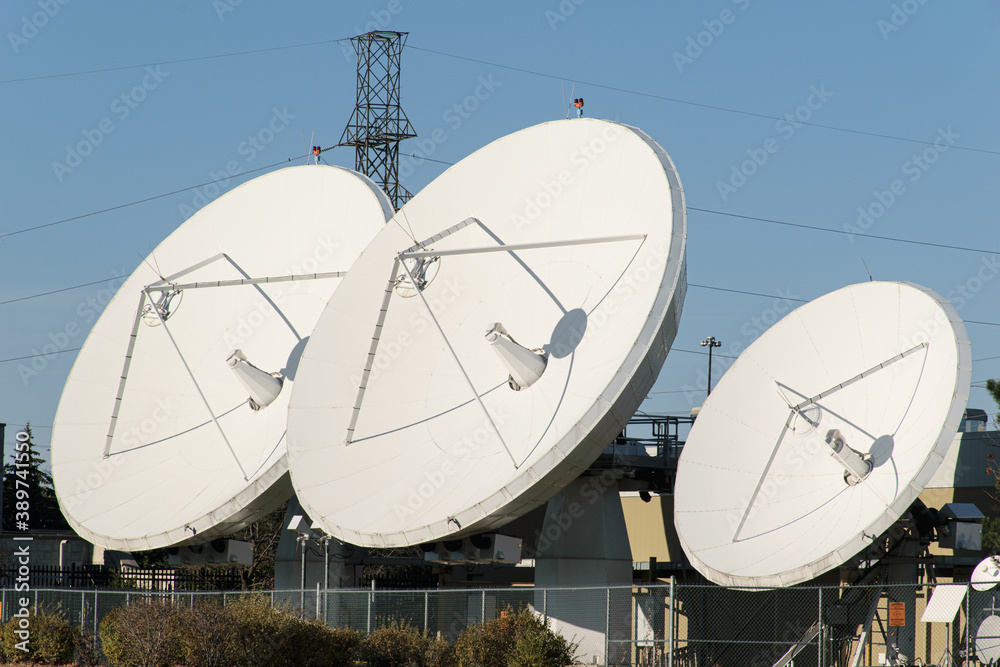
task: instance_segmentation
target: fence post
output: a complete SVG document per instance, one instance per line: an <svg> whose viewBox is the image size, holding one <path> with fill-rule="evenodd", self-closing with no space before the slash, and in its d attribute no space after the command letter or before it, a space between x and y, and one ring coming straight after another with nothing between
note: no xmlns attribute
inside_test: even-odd
<svg viewBox="0 0 1000 667"><path fill-rule="evenodd" d="M320 603L321 605L320 596L320 582L316 582L316 619L319 620L320 618Z"/></svg>
<svg viewBox="0 0 1000 667"><path fill-rule="evenodd" d="M543 614L544 620L546 627L548 624L547 600L548 588L543 589Z"/></svg>
<svg viewBox="0 0 1000 667"><path fill-rule="evenodd" d="M671 574L669 588L669 616L667 632L668 632L668 656L667 661L668 667L673 667L674 645L674 624L675 584L675 576Z"/></svg>
<svg viewBox="0 0 1000 667"><path fill-rule="evenodd" d="M606 602L605 635L605 649L604 664L608 665L610 650L610 610L611 590L609 586L606 590Z"/></svg>
<svg viewBox="0 0 1000 667"><path fill-rule="evenodd" d="M81 623L81 633L85 630L85 592L81 590L81 605L80 609Z"/></svg>
<svg viewBox="0 0 1000 667"><path fill-rule="evenodd" d="M965 661L970 662L970 643L971 621L971 617L970 613L971 609L970 605L971 591L967 591L965 599L966 613L965 625L966 629L965 634Z"/></svg>
<svg viewBox="0 0 1000 667"><path fill-rule="evenodd" d="M94 632L95 640L99 636L98 631L98 592L95 588L94 595L95 600L94 611L93 615L94 617Z"/></svg>
<svg viewBox="0 0 1000 667"><path fill-rule="evenodd" d="M824 658L823 643L824 639L823 612L823 587L818 587L818 617L817 621L818 627L818 632L817 636L818 642L818 663L819 667L823 667L824 663Z"/></svg>
<svg viewBox="0 0 1000 667"><path fill-rule="evenodd" d="M429 611L429 591L425 591L424 594L424 627L423 627L425 635L426 635L428 627Z"/></svg>
<svg viewBox="0 0 1000 667"><path fill-rule="evenodd" d="M366 631L369 635L371 633L374 593L376 585L374 577L371 582L371 591L368 597L368 603L367 624Z"/></svg>
<svg viewBox="0 0 1000 667"><path fill-rule="evenodd" d="M486 619L485 618L486 594L486 590L484 588L481 595L481 623L485 623Z"/></svg>

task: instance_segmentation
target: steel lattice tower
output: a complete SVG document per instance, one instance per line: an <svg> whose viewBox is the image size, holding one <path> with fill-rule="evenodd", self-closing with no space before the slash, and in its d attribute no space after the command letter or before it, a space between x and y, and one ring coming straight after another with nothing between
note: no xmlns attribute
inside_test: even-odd
<svg viewBox="0 0 1000 667"><path fill-rule="evenodd" d="M339 146L354 146L356 150L355 169L371 178L384 190L397 210L413 195L398 183L398 158L400 141L417 136L400 106L400 66L401 54L408 33L385 31L374 31L351 38L357 57L357 90L356 107L340 141Z"/></svg>

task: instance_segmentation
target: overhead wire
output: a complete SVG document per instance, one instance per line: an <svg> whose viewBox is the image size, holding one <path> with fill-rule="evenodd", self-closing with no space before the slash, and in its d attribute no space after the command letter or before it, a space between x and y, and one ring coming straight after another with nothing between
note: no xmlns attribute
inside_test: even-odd
<svg viewBox="0 0 1000 667"><path fill-rule="evenodd" d="M955 245L878 235L843 229L834 229L704 208L688 207L688 210L827 233L855 236L887 241L968 252L983 253L994 251ZM0 80L0 84L92 74L161 65L194 62L336 43L350 38L342 38L260 49L132 65L5 80ZM76 216L0 234L3 238L55 226L163 198L229 179L217 179ZM782 120L775 116L715 105L711 105L594 82L580 81L588 86L724 112L774 120ZM566 78L534 70L526 69L416 46L411 43L405 47L442 56L553 79ZM899 141L926 144L934 143L929 141L808 122L802 124L824 129ZM115 278L109 278L42 293L1 301L1 305L33 299L94 285ZM691 283L692 287L770 298L772 295ZM242 173L249 174L269 169L303 157L297 156ZM409 157L450 166L455 163L410 153ZM955 145L956 149L1000 155L1000 151ZM966 320L967 323L1000 327L1000 323ZM1 361L17 360L48 355L30 355ZM805 302L807 300L787 298L791 301ZM679 350L684 352L704 354L696 351Z"/></svg>
<svg viewBox="0 0 1000 667"><path fill-rule="evenodd" d="M688 206L686 210L695 211L773 224L842 235L862 237L895 242L983 254L988 253L996 254L1000 251L933 242L921 241L896 237L883 236L852 230L827 228L760 217Z"/></svg>
<svg viewBox="0 0 1000 667"><path fill-rule="evenodd" d="M0 84L15 83L102 73L125 70L201 61L233 57L307 47L341 42L350 38L335 39L267 48L213 55L161 61L147 63L72 72L68 72L11 79L0 80Z"/></svg>
<svg viewBox="0 0 1000 667"><path fill-rule="evenodd" d="M17 357L4 359L0 360L0 363L4 363L35 358L44 357L71 352L79 351L83 348L77 347L75 348L70 348L44 353L39 353Z"/></svg>
<svg viewBox="0 0 1000 667"><path fill-rule="evenodd" d="M8 232L0 233L0 239L62 224L114 211L163 198L234 178L228 174L225 179L217 179L182 188L165 193L148 197L99 210L43 224ZM273 168L291 161L300 159L306 156L297 156L286 160L254 169L241 172L237 177Z"/></svg>
<svg viewBox="0 0 1000 667"><path fill-rule="evenodd" d="M587 81L572 77L554 75L534 70L512 66L421 47L408 43L405 48L509 70L561 81L565 79L596 88L640 96L678 104L776 121L787 120L783 117L679 99L647 92ZM804 122L796 119L796 123L806 126L891 140L928 145L934 145L934 140L925 140L854 129L811 122ZM1000 151L952 144L949 148L995 155L1000 155Z"/></svg>

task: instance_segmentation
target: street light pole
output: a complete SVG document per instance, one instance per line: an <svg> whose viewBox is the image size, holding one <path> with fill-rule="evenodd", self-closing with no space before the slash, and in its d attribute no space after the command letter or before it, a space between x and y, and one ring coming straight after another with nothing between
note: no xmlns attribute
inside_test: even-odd
<svg viewBox="0 0 1000 667"><path fill-rule="evenodd" d="M712 349L716 347L720 347L722 343L711 336L706 339L701 341L700 345L708 347L709 362L708 369L708 375L707 392L706 396L710 395L711 391L712 358Z"/></svg>

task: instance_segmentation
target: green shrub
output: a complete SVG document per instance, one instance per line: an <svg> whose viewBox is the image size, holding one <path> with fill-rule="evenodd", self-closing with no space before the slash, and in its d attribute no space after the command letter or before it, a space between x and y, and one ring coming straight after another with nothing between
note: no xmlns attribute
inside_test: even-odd
<svg viewBox="0 0 1000 667"><path fill-rule="evenodd" d="M274 607L266 596L253 596L242 598L226 606L225 610L233 632L234 663L240 667L281 667L292 664L289 654L293 647L289 644L295 629L294 624L298 619L287 609L281 609Z"/></svg>
<svg viewBox="0 0 1000 667"><path fill-rule="evenodd" d="M116 608L103 619L99 629L103 652L113 666L120 667L170 667L182 661L183 650L179 637L180 633L179 622L180 610L171 601L153 598L134 602L126 606Z"/></svg>
<svg viewBox="0 0 1000 667"><path fill-rule="evenodd" d="M75 663L80 667L93 667L100 664L100 657L95 635L93 631L88 628L77 630L75 634L75 640L76 650Z"/></svg>
<svg viewBox="0 0 1000 667"><path fill-rule="evenodd" d="M423 655L424 638L416 629L408 625L395 623L376 628L364 639L364 658L369 667L409 667L417 663L417 654Z"/></svg>
<svg viewBox="0 0 1000 667"><path fill-rule="evenodd" d="M190 667L224 667L233 664L235 654L232 625L229 616L221 605L213 601L201 601L190 607L184 608L179 615L178 624L180 631L179 640L183 655L184 664Z"/></svg>
<svg viewBox="0 0 1000 667"><path fill-rule="evenodd" d="M233 663L241 667L351 667L362 643L362 633L347 629L332 629L317 620L305 620L289 607L274 607L266 596L256 596L241 599L228 605L225 609L232 635Z"/></svg>
<svg viewBox="0 0 1000 667"><path fill-rule="evenodd" d="M417 663L418 667L456 667L457 663L454 648L445 640L438 638L432 639L428 638L426 643L423 647L422 655L417 657Z"/></svg>
<svg viewBox="0 0 1000 667"><path fill-rule="evenodd" d="M318 664L327 667L351 667L359 655L363 642L363 636L361 632L347 628L330 628L318 621L310 621L309 625L318 629L315 633L315 655L322 656L323 660Z"/></svg>
<svg viewBox="0 0 1000 667"><path fill-rule="evenodd" d="M560 635L551 630L537 615L527 608L517 613L510 610L501 613L500 617L469 628L459 636L454 645L455 658L458 667L567 667L573 663L573 657L576 647Z"/></svg>
<svg viewBox="0 0 1000 667"><path fill-rule="evenodd" d="M73 662L77 630L57 613L41 610L37 613L30 613L25 619L13 618L2 626L2 650L4 662L9 664L32 663L51 665L61 665ZM15 633L23 627L22 621L26 622L29 635L27 648L29 649L26 653L15 646L23 640Z"/></svg>

